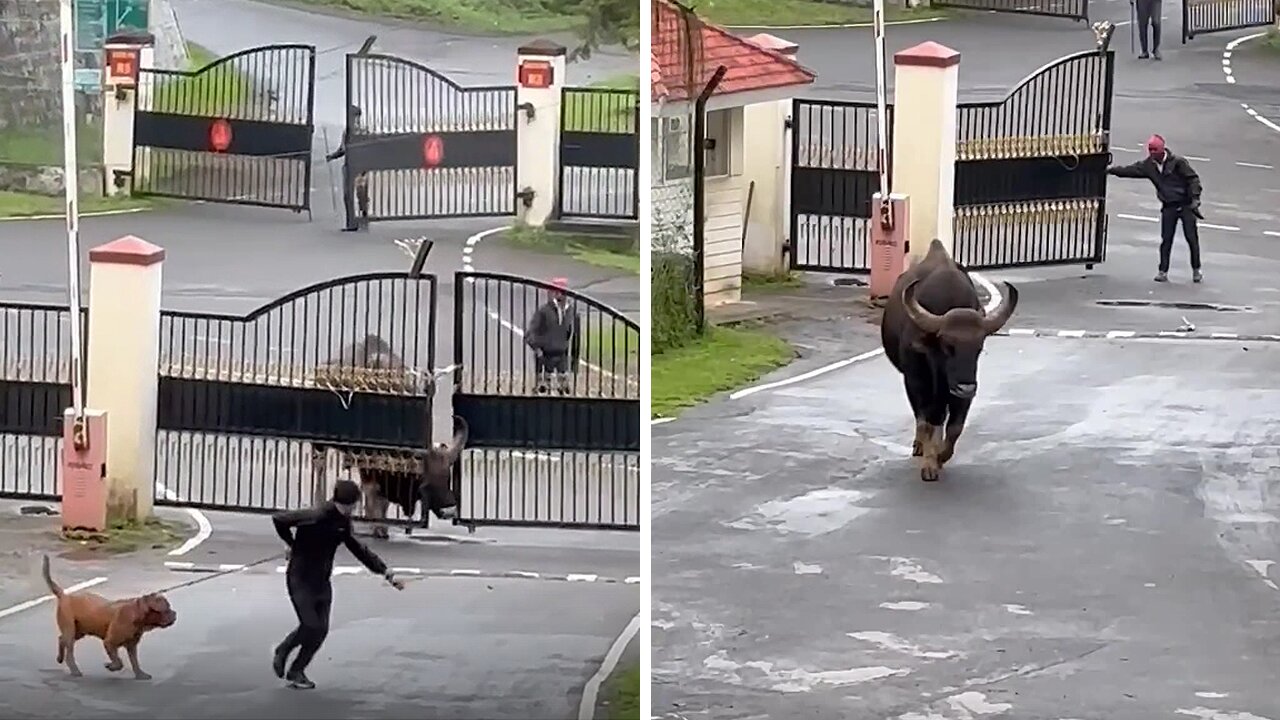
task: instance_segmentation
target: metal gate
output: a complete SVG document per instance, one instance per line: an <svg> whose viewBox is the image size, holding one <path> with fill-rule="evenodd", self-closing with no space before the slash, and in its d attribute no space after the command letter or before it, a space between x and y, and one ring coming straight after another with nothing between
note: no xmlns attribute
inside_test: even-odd
<svg viewBox="0 0 1280 720"><path fill-rule="evenodd" d="M1277 5L1275 0L1182 0L1182 40L1184 44L1198 35L1202 34L1273 25L1277 22Z"/></svg>
<svg viewBox="0 0 1280 720"><path fill-rule="evenodd" d="M1089 21L1088 0L934 0L933 6L1021 14L1060 17L1082 21Z"/></svg>
<svg viewBox="0 0 1280 720"><path fill-rule="evenodd" d="M314 119L315 46L284 44L251 48L220 59L194 72L144 68L140 70L130 181L133 195L171 197L221 203L287 208L298 212L310 209L311 154Z"/></svg>
<svg viewBox="0 0 1280 720"><path fill-rule="evenodd" d="M1114 51L1079 52L1050 63L1023 80L1002 102L964 103L959 106L955 187L954 258L971 269L1080 263L1090 266L1106 259L1106 189L1114 68Z"/></svg>
<svg viewBox="0 0 1280 720"><path fill-rule="evenodd" d="M61 493L62 418L64 410L72 405L71 374L71 313L67 306L21 303L0 303L0 497L57 501ZM82 309L81 324L87 338L87 309Z"/></svg>
<svg viewBox="0 0 1280 720"><path fill-rule="evenodd" d="M638 219L639 196L637 186L640 150L639 123L639 92L633 90L598 88L564 88L562 95L561 118L559 212L560 217L580 217Z"/></svg>
<svg viewBox="0 0 1280 720"><path fill-rule="evenodd" d="M643 513L640 503L640 350L638 325L617 311L569 290L566 312L577 318L577 329L559 371L550 375L539 372L539 362L525 342L526 326L555 288L536 280L497 273L462 272L456 275L454 304L455 382L453 390L453 411L467 421L471 432L459 479L459 522L471 525L491 524L638 529Z"/></svg>
<svg viewBox="0 0 1280 720"><path fill-rule="evenodd" d="M1106 248L1106 184L1114 68L1114 53L1087 51L1062 58L1034 72L999 102L959 104L954 207L954 256L961 264L975 268L1103 262ZM788 245L794 270L856 273L869 271L871 200L878 188L875 104L819 100L795 100L792 117L791 235ZM888 128L894 127L891 106Z"/></svg>
<svg viewBox="0 0 1280 720"><path fill-rule="evenodd" d="M516 182L517 143L516 130L516 90L514 86L461 87L439 73L410 60L383 54L349 54L346 58L347 145L346 161L353 183L368 194L368 221L514 215L518 193Z"/></svg>

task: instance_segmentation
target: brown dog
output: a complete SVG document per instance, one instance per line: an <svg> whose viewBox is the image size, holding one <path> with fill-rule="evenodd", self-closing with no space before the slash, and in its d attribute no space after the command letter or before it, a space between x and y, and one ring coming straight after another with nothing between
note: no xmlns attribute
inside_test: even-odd
<svg viewBox="0 0 1280 720"><path fill-rule="evenodd" d="M104 664L107 670L115 672L124 668L118 652L122 646L126 651L135 677L141 681L152 678L139 667L137 648L143 634L152 629L170 627L176 620L176 613L162 594L154 593L134 598L112 601L94 593L82 592L68 594L51 578L49 557L43 557L43 578L56 599L56 620L59 632L57 658L59 665L65 661L72 676L79 678L82 674L75 660L74 645L82 637L89 635L102 639L110 662Z"/></svg>

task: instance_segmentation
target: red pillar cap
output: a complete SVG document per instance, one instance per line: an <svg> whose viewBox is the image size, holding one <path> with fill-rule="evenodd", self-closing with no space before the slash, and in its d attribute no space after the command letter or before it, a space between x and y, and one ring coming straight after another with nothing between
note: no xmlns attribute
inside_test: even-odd
<svg viewBox="0 0 1280 720"><path fill-rule="evenodd" d="M894 61L896 65L943 68L959 65L961 53L948 47L932 41L928 41L900 51L894 55Z"/></svg>
<svg viewBox="0 0 1280 720"><path fill-rule="evenodd" d="M127 235L94 248L89 251L89 258L91 262L96 263L148 266L156 264L164 260L166 250L133 235Z"/></svg>

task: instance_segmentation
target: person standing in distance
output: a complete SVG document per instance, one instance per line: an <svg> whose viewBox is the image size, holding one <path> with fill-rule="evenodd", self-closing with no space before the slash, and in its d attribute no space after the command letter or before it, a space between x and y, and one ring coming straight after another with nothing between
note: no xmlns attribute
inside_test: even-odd
<svg viewBox="0 0 1280 720"><path fill-rule="evenodd" d="M566 295L568 281L564 278L553 278L550 298L534 312L525 329L525 342L535 354L536 384L536 393L549 393L554 380L560 395L570 394L570 375L575 372L579 357L580 341L578 314Z"/></svg>
<svg viewBox="0 0 1280 720"><path fill-rule="evenodd" d="M1197 219L1203 219L1200 209L1202 188L1199 176L1186 159L1169 151L1162 136L1154 133L1147 142L1148 157L1133 164L1108 167L1107 174L1118 177L1138 179L1146 178L1154 185L1161 208L1161 240L1158 273L1153 280L1166 283L1175 231L1180 220L1189 251L1194 283L1203 281Z"/></svg>
<svg viewBox="0 0 1280 720"><path fill-rule="evenodd" d="M1141 53L1138 59L1146 59L1150 58L1158 61L1162 60L1160 52L1161 30L1162 0L1133 0L1135 7ZM1148 52L1148 26L1150 30L1151 36L1150 55Z"/></svg>
<svg viewBox="0 0 1280 720"><path fill-rule="evenodd" d="M276 531L289 548L285 582L300 624L276 647L273 657L273 670L276 676L287 680L291 688L311 689L316 686L305 676L305 670L328 635L332 600L331 578L337 546L341 543L372 572L382 576L396 589L403 590L404 586L375 553L354 537L350 517L362 494L354 481L338 480L331 500L315 508L275 513L272 518ZM285 665L294 648L300 650L285 675Z"/></svg>

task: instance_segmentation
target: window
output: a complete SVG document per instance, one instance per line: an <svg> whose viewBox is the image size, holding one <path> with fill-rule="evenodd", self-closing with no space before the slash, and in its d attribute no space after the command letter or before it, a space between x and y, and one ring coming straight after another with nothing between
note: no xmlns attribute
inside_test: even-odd
<svg viewBox="0 0 1280 720"><path fill-rule="evenodd" d="M654 118L652 138L655 145L653 157L660 158L662 181L672 181L691 177L693 170L693 158L691 150L693 138L692 118L688 116ZM731 173L732 115L735 109L708 111L706 123L707 150L705 156L705 173L707 177L722 177Z"/></svg>

